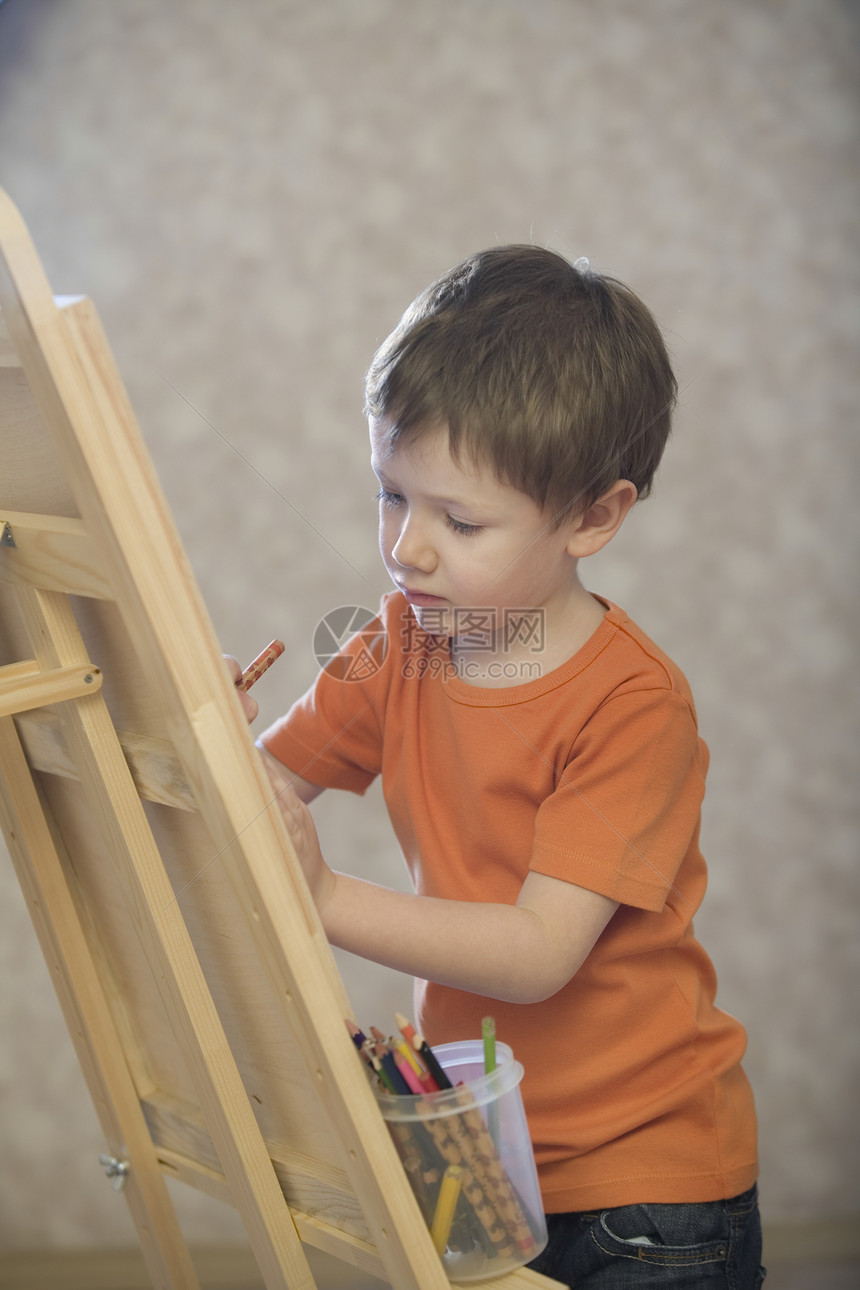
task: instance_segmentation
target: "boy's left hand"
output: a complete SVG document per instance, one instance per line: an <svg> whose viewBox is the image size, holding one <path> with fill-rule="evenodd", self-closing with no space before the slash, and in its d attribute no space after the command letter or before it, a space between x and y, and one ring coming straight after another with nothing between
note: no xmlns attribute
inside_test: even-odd
<svg viewBox="0 0 860 1290"><path fill-rule="evenodd" d="M336 882L336 877L323 858L315 825L308 807L296 794L289 779L289 772L284 768L280 768L273 758L266 757L264 763L271 784L276 794L276 801L316 904L319 910L330 894Z"/></svg>

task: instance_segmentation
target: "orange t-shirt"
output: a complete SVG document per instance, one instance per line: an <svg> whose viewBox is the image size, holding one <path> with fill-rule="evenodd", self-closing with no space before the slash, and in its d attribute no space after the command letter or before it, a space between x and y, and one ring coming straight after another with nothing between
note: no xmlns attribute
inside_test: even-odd
<svg viewBox="0 0 860 1290"><path fill-rule="evenodd" d="M577 975L550 1000L526 1005L504 1003L427 981L416 982L417 1026L431 1044L480 1037L482 1017L493 1014L498 1035L524 1065L523 1095L547 1213L647 1202L691 1202L728 1198L749 1188L757 1177L755 1116L752 1092L740 1064L746 1041L741 1023L715 1007L715 973L691 926L707 882L698 837L707 758L686 679L619 608L609 605L600 628L569 661L541 678L498 689L471 686L452 673L445 640L422 633L400 594L384 597L378 622L346 646L356 665L322 672L313 688L262 737L266 747L291 770L314 783L363 793L379 773L391 819L417 893L457 900L514 903L530 869L594 890L621 903Z"/></svg>

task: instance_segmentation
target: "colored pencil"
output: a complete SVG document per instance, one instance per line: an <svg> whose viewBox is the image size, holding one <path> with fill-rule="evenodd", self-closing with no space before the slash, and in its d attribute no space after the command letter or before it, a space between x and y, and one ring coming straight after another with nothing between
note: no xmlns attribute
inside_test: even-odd
<svg viewBox="0 0 860 1290"><path fill-rule="evenodd" d="M484 1074L491 1074L496 1068L496 1038L494 1017L488 1016L483 1018L482 1025L482 1032L484 1059Z"/></svg>
<svg viewBox="0 0 860 1290"><path fill-rule="evenodd" d="M388 1091L393 1093L397 1091L390 1077L384 1069L380 1060L370 1049L370 1043L357 1026L351 1020L345 1019L345 1025L360 1055L373 1072L378 1080Z"/></svg>
<svg viewBox="0 0 860 1290"><path fill-rule="evenodd" d="M391 1083L393 1091L400 1095L407 1095L413 1092L408 1083L397 1067L394 1054L387 1050L379 1058L382 1069L386 1074Z"/></svg>
<svg viewBox="0 0 860 1290"><path fill-rule="evenodd" d="M430 1074L437 1084L440 1090L453 1088L452 1083L440 1065L430 1047L420 1034L416 1034L412 1044Z"/></svg>
<svg viewBox="0 0 860 1290"><path fill-rule="evenodd" d="M440 1256L444 1253L450 1233L462 1183L462 1169L457 1164L447 1166L443 1177L431 1226L431 1235L436 1251Z"/></svg>
<svg viewBox="0 0 860 1290"><path fill-rule="evenodd" d="M403 1058L407 1061L418 1078L424 1073L424 1069L420 1063L414 1051L404 1039L393 1044L394 1050L400 1053Z"/></svg>
<svg viewBox="0 0 860 1290"><path fill-rule="evenodd" d="M357 1025L349 1019L344 1019L345 1024L350 1036L358 1049L361 1050L366 1041L366 1037Z"/></svg>
<svg viewBox="0 0 860 1290"><path fill-rule="evenodd" d="M397 1092L391 1079L387 1072L383 1067L380 1059L368 1053L368 1063L373 1070L381 1084L391 1093Z"/></svg>
<svg viewBox="0 0 860 1290"><path fill-rule="evenodd" d="M395 1020L398 1028L406 1041L410 1044L414 1045L414 1038L416 1033L414 1027L403 1014L395 1013Z"/></svg>
<svg viewBox="0 0 860 1290"><path fill-rule="evenodd" d="M276 639L271 642L252 662L243 672L240 679L236 684L240 691L247 692L268 669L285 651L285 646L283 642Z"/></svg>
<svg viewBox="0 0 860 1290"><path fill-rule="evenodd" d="M392 1055L396 1068L412 1093L422 1095L425 1091L416 1073L405 1056L401 1055L398 1051L394 1051Z"/></svg>
<svg viewBox="0 0 860 1290"><path fill-rule="evenodd" d="M497 1063L496 1056L496 1037L495 1022L493 1016L485 1016L482 1021L482 1033L484 1057L484 1071L486 1076L495 1071ZM499 1111L498 1102L494 1099L488 1105L488 1127L493 1142L497 1150L500 1144L499 1123Z"/></svg>

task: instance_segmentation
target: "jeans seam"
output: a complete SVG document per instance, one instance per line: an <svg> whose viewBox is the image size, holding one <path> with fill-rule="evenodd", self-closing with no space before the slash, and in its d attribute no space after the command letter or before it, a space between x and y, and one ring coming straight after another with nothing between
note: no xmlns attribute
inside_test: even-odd
<svg viewBox="0 0 860 1290"><path fill-rule="evenodd" d="M665 1254L661 1254L661 1247L656 1245L635 1247L635 1251L623 1249L624 1238L612 1236L615 1247L611 1248L598 1239L599 1226L596 1222L591 1228L589 1234L593 1242L601 1252L611 1257L622 1258L659 1267L688 1267L726 1261L728 1257L728 1243L723 1243L714 1248L708 1243L702 1243L705 1247L690 1247L690 1254L685 1254L682 1247L671 1247L671 1254L667 1248Z"/></svg>

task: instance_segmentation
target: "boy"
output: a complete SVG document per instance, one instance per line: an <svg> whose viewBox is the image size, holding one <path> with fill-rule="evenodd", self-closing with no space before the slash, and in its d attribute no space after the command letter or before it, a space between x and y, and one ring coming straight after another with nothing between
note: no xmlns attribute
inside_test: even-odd
<svg viewBox="0 0 860 1290"><path fill-rule="evenodd" d="M754 1107L740 1063L746 1039L740 1024L714 1006L715 974L691 927L707 881L697 837L707 760L687 683L673 663L617 608L584 589L577 563L612 540L637 498L647 496L668 435L676 385L664 344L650 313L623 284L535 246L508 246L474 255L421 293L373 359L365 389L374 469L380 484L380 547L396 591L383 599L379 622L346 645L338 667L323 670L312 690L262 736L261 749L331 942L416 976L417 1026L431 1044L477 1037L488 1011L527 1072L522 1084L551 1238L534 1267L580 1290L706 1285L748 1290L761 1284ZM380 772L388 809L414 883L414 894L387 890L327 867L306 804L327 786L363 792Z"/></svg>

